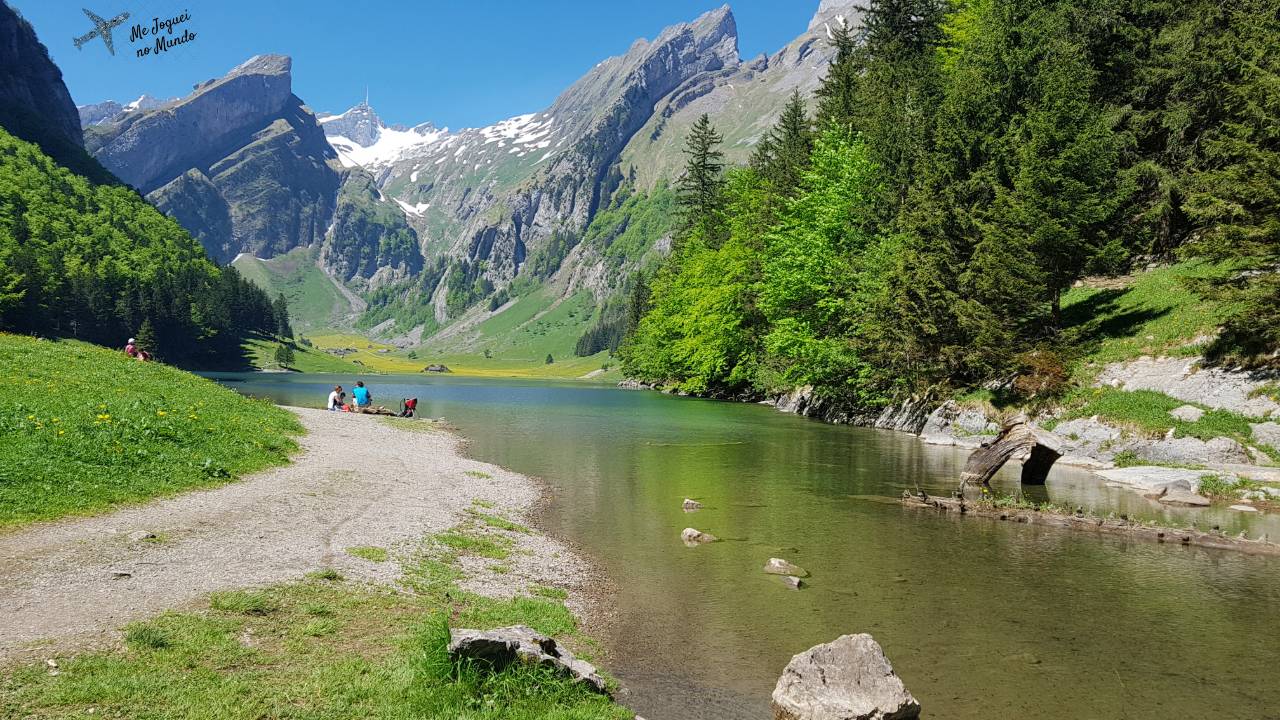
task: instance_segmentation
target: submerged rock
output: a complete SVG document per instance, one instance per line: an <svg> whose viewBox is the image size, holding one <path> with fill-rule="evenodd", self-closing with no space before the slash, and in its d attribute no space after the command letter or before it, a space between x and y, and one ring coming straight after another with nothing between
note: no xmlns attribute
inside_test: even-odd
<svg viewBox="0 0 1280 720"><path fill-rule="evenodd" d="M518 625L486 631L470 629L454 629L450 631L451 638L448 648L449 655L456 660L465 658L486 665L495 670L500 670L516 661L549 667L588 686L595 691L605 695L609 694L606 684L593 665L577 658L553 639L526 626Z"/></svg>
<svg viewBox="0 0 1280 720"><path fill-rule="evenodd" d="M693 528L685 528L681 534L681 538L685 545L690 547L714 542L719 539L715 536L698 530Z"/></svg>
<svg viewBox="0 0 1280 720"><path fill-rule="evenodd" d="M764 567L763 572L770 574L774 574L786 576L794 576L799 578L808 577L809 573L801 567L780 558L770 558Z"/></svg>
<svg viewBox="0 0 1280 720"><path fill-rule="evenodd" d="M703 507L702 503L698 502L698 501L687 498L683 500L682 507L685 512L697 510Z"/></svg>
<svg viewBox="0 0 1280 720"><path fill-rule="evenodd" d="M875 640L868 634L844 635L833 642L816 646L793 657L784 670L773 691L772 700L775 720L909 720L920 716L920 704L906 689Z"/></svg>
<svg viewBox="0 0 1280 720"><path fill-rule="evenodd" d="M1180 489L1176 489L1165 493L1158 497L1159 502L1163 504L1196 507L1205 507L1211 504L1210 500L1196 493Z"/></svg>
<svg viewBox="0 0 1280 720"><path fill-rule="evenodd" d="M804 584L802 579L800 577L792 576L784 576L782 579L783 584L793 589L799 589Z"/></svg>

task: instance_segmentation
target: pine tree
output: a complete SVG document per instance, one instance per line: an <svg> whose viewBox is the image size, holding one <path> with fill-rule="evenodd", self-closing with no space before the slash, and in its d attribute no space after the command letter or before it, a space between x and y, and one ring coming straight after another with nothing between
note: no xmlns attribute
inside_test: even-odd
<svg viewBox="0 0 1280 720"><path fill-rule="evenodd" d="M275 333L280 337L288 339L293 337L293 331L290 322L287 298L280 292L272 304L272 310L276 323Z"/></svg>
<svg viewBox="0 0 1280 720"><path fill-rule="evenodd" d="M835 23L826 25L828 42L837 51L816 93L818 98L817 123L820 130L832 128L848 133L853 131L857 114L857 93L859 68L857 60L857 34L841 16Z"/></svg>
<svg viewBox="0 0 1280 720"><path fill-rule="evenodd" d="M293 365L295 361L295 352L291 344L287 343L281 343L277 345L274 354L274 360L277 365L282 368L287 368Z"/></svg>
<svg viewBox="0 0 1280 720"><path fill-rule="evenodd" d="M714 246L723 241L724 225L722 214L723 198L723 152L718 148L723 140L712 124L707 114L702 114L695 123L687 139L685 151L687 158L685 171L678 183L677 201L681 216L681 227L677 239L681 242L697 234L708 245Z"/></svg>
<svg viewBox="0 0 1280 720"><path fill-rule="evenodd" d="M812 125L807 115L806 105L799 91L795 90L775 125L767 136L762 140L753 164L759 174L771 184L775 192L785 196L792 194L800 184L803 173L809 168L814 144Z"/></svg>
<svg viewBox="0 0 1280 720"><path fill-rule="evenodd" d="M139 349L154 353L156 352L159 346L159 340L153 323L149 315L143 321L135 336L136 345Z"/></svg>

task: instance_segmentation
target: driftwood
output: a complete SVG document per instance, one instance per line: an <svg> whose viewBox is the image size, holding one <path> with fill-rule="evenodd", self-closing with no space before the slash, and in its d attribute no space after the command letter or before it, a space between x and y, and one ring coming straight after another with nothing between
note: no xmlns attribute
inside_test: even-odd
<svg viewBox="0 0 1280 720"><path fill-rule="evenodd" d="M1153 526L1130 521L1126 518L1102 518L1078 511L1074 513L1050 510L1003 508L984 500L973 501L963 498L930 496L923 494L904 493L901 503L908 508L931 509L953 517L982 517L994 520L1091 532L1165 544L1231 550L1258 555L1280 556L1280 545L1269 541L1266 535L1254 540L1246 539L1243 534L1234 538L1217 530L1209 531Z"/></svg>
<svg viewBox="0 0 1280 720"><path fill-rule="evenodd" d="M1052 466L1062 455L1059 439L1033 425L1021 414L1005 424L999 436L974 451L969 458L959 480L962 489L971 484L989 485L990 480L1008 460L1017 458L1022 462L1021 482L1025 485L1043 485Z"/></svg>

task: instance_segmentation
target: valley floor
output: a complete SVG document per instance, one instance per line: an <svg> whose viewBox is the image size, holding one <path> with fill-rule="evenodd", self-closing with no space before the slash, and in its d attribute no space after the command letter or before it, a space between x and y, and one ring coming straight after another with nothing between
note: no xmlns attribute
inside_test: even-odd
<svg viewBox="0 0 1280 720"><path fill-rule="evenodd" d="M423 543L439 537L469 578L460 580L462 588L504 598L521 595L532 585L575 589L584 576L584 565L560 544L501 516L523 516L539 495L530 478L462 457L459 439L428 420L399 420L295 409L308 433L300 440L302 451L291 464L215 489L199 491L102 515L40 524L0 536L0 605L6 609L0 624L0 662L48 658L83 647L118 647L121 627L169 609L197 608L210 593L296 581L309 571L340 575L350 580L390 583L401 578L403 564L422 561ZM468 546L500 550L506 564L493 570L465 555Z"/></svg>

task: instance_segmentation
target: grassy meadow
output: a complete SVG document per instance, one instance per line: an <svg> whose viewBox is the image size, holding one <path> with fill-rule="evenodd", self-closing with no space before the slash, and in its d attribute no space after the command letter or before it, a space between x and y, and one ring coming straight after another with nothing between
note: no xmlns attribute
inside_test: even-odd
<svg viewBox="0 0 1280 720"><path fill-rule="evenodd" d="M126 626L120 648L60 658L56 672L43 663L0 669L0 715L7 717L123 717L156 720L182 719L255 720L262 718L305 718L315 720L355 718L435 718L441 720L600 720L633 717L627 710L543 668L515 665L497 674L451 659L447 652L450 627L489 628L525 624L589 653L594 644L581 634L561 589L534 585L515 598L500 601L461 590L459 560L464 555L491 556L493 548L507 548L511 541L498 531L466 525L426 540L422 547L399 557L406 574L400 589L347 582L333 569L311 573L303 581L267 588L213 593L201 610L168 613ZM349 552L370 562L387 562L387 552L353 547Z"/></svg>
<svg viewBox="0 0 1280 720"><path fill-rule="evenodd" d="M120 352L72 341L50 341L0 333L0 433L6 439L0 445L0 528L63 516L100 512L118 505L227 482L242 475L286 462L302 429L294 415L267 403L248 399L197 376L161 364L133 361Z"/></svg>

